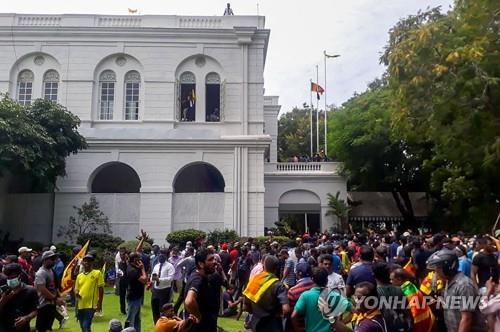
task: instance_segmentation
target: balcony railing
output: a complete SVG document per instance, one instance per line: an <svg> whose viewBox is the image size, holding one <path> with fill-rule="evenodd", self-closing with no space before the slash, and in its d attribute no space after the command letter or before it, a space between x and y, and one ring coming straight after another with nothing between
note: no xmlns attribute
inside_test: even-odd
<svg viewBox="0 0 500 332"><path fill-rule="evenodd" d="M331 173L338 174L340 164L335 162L287 162L283 163L265 163L265 173L282 174L320 174L324 173L333 174Z"/></svg>

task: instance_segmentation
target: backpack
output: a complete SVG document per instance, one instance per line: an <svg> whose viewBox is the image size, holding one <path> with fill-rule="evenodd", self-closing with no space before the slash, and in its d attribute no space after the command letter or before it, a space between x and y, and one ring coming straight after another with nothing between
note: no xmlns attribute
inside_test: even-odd
<svg viewBox="0 0 500 332"><path fill-rule="evenodd" d="M237 276L240 280L245 278L250 276L249 275L251 270L251 268L248 263L248 259L245 257L242 256L238 258L237 267Z"/></svg>

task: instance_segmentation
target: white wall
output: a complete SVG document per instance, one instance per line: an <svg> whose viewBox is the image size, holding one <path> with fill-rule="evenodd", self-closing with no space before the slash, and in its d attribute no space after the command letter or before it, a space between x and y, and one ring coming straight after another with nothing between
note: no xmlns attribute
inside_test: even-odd
<svg viewBox="0 0 500 332"><path fill-rule="evenodd" d="M280 198L286 193L295 190L308 191L318 196L320 200L321 214L321 229L325 230L336 225L337 222L333 216L324 216L329 209L328 204L327 194L330 193L334 194L340 190L340 197L346 200L347 190L345 179L339 176L298 176L265 175L266 190L264 202L265 222L265 227L274 227L274 222L278 220ZM303 202L297 195L297 204L302 204Z"/></svg>

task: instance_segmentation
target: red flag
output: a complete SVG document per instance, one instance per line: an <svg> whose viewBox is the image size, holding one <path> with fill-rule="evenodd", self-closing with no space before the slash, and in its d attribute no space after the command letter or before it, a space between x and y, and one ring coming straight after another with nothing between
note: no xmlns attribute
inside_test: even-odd
<svg viewBox="0 0 500 332"><path fill-rule="evenodd" d="M324 90L320 85L313 82L311 82L311 90L312 92L316 92L321 94L325 91Z"/></svg>
<svg viewBox="0 0 500 332"><path fill-rule="evenodd" d="M320 94L323 94L324 90L320 85L313 82L311 82L311 91L317 93L317 98L319 101L320 97Z"/></svg>

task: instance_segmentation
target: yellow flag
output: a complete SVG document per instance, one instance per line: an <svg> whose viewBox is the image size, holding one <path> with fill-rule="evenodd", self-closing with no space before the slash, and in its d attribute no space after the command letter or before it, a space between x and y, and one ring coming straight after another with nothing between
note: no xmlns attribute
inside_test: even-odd
<svg viewBox="0 0 500 332"><path fill-rule="evenodd" d="M81 260L85 255L87 251L89 246L90 240L88 240L78 253L74 256L70 263L66 267L62 275L60 293L62 296L68 293L72 289L74 285L74 281L72 278L73 271L79 260Z"/></svg>

